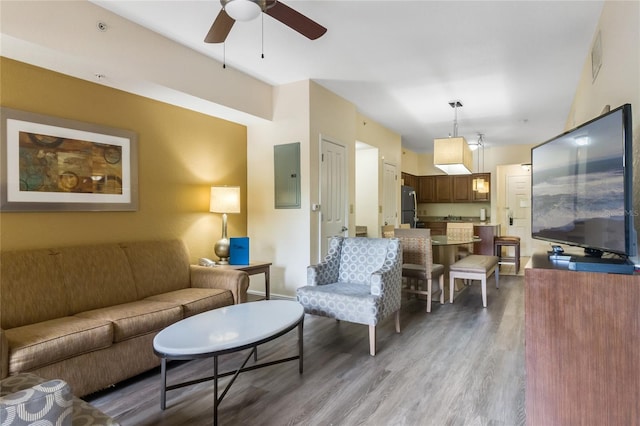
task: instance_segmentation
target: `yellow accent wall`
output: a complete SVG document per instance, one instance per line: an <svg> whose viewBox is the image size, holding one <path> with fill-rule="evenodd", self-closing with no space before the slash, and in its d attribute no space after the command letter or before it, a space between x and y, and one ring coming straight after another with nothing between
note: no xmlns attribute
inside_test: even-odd
<svg viewBox="0 0 640 426"><path fill-rule="evenodd" d="M221 233L221 216L208 212L210 185L240 185L242 195L242 213L229 215L229 236L243 236L247 234L247 128L241 125L40 68L6 58L0 58L0 104L5 107L130 130L138 134L139 209L134 212L0 212L0 249L6 250L112 242L175 238L183 239L189 248L193 262L199 257L214 257L213 245ZM5 159L1 159L0 167L5 167Z"/></svg>

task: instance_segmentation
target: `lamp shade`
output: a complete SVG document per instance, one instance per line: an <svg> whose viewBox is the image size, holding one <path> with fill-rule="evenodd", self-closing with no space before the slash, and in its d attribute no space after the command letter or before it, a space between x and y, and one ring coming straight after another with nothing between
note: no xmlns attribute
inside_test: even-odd
<svg viewBox="0 0 640 426"><path fill-rule="evenodd" d="M217 213L240 213L240 187L234 186L211 186L210 207L210 212Z"/></svg>
<svg viewBox="0 0 640 426"><path fill-rule="evenodd" d="M434 165L447 174L451 175L464 174L471 174L472 164L472 153L464 137L454 137L448 138L434 139Z"/></svg>
<svg viewBox="0 0 640 426"><path fill-rule="evenodd" d="M256 1L250 0L229 0L224 7L224 9L228 15L232 18L237 21L249 21L254 19L258 17L262 11L260 5Z"/></svg>

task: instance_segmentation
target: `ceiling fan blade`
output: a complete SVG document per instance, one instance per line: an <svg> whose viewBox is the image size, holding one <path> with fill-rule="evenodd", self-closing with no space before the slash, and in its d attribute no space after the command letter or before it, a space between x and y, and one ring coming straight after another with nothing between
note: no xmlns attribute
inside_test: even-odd
<svg viewBox="0 0 640 426"><path fill-rule="evenodd" d="M204 40L207 43L220 43L224 42L235 22L235 20L228 15L224 9L222 9L216 18Z"/></svg>
<svg viewBox="0 0 640 426"><path fill-rule="evenodd" d="M327 30L327 29L319 24L279 1L277 1L273 7L267 9L265 13L308 38L314 40L322 36Z"/></svg>

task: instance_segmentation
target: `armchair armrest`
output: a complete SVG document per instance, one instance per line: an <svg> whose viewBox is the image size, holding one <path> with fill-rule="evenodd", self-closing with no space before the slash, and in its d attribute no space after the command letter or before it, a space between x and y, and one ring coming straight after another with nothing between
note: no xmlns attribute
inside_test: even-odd
<svg viewBox="0 0 640 426"><path fill-rule="evenodd" d="M336 282L338 278L338 273L335 262L322 262L315 265L311 265L307 267L307 284L313 286L330 284Z"/></svg>
<svg viewBox="0 0 640 426"><path fill-rule="evenodd" d="M393 284L393 278L394 268L391 266L384 266L376 271L372 273L369 280L370 282L370 293L373 295L379 296L384 294L389 286Z"/></svg>
<svg viewBox="0 0 640 426"><path fill-rule="evenodd" d="M247 292L249 285L249 277L247 273L242 271L227 269L218 269L209 267L205 267L197 265L190 265L191 286L197 288L213 288L231 290L236 304L247 302Z"/></svg>
<svg viewBox="0 0 640 426"><path fill-rule="evenodd" d="M371 294L377 296L385 295L386 293L394 291L400 294L402 285L402 253L399 245L396 240L396 248L388 254L387 259L381 268L371 274L369 281Z"/></svg>
<svg viewBox="0 0 640 426"><path fill-rule="evenodd" d="M3 425L17 425L44 424L67 425L72 425L73 397L69 386L65 381L58 379L51 380L36 384L30 383L31 377L22 375L9 376L1 382L2 392L0 399L0 416Z"/></svg>

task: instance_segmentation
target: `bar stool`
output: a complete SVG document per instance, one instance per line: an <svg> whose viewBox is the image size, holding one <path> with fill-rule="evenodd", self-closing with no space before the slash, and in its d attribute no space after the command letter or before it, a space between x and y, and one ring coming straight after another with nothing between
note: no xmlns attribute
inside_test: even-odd
<svg viewBox="0 0 640 426"><path fill-rule="evenodd" d="M515 264L516 275L519 271L520 267L520 237L514 236L494 236L494 255L499 257L498 264ZM502 247L515 247L515 256L502 256Z"/></svg>

